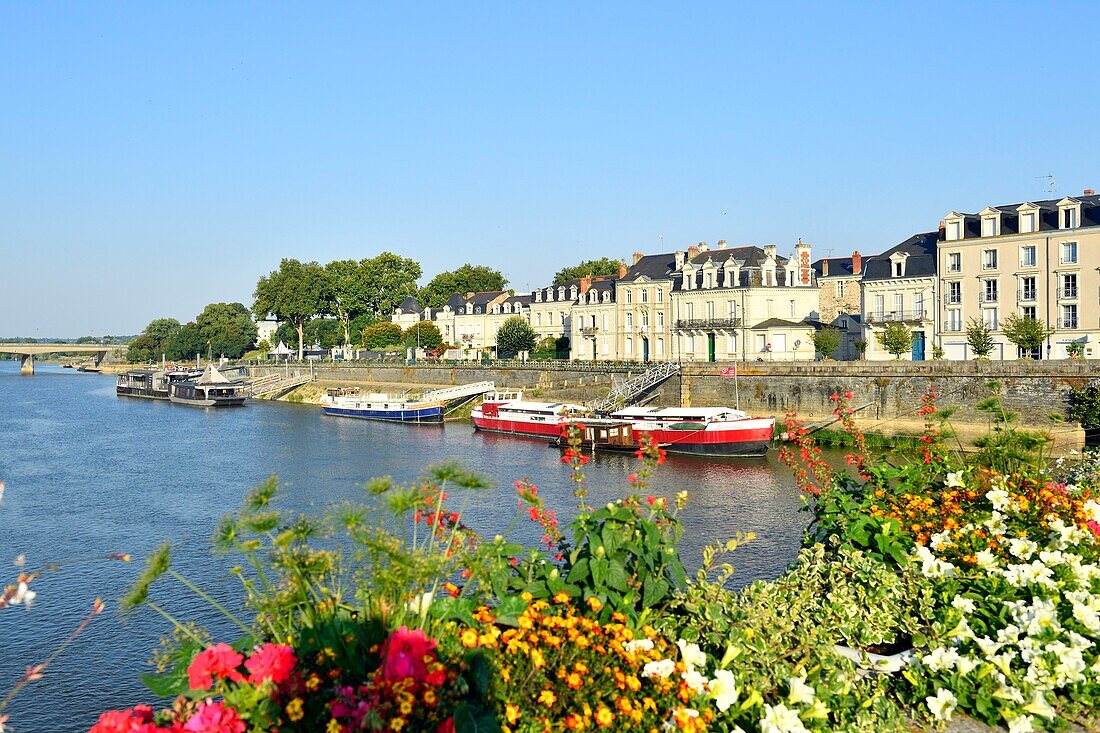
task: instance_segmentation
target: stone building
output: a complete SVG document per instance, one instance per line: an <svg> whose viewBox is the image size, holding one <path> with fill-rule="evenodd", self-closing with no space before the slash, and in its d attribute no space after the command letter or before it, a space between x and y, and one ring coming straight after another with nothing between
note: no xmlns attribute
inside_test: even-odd
<svg viewBox="0 0 1100 733"><path fill-rule="evenodd" d="M408 296L394 311L391 317L391 322L399 326L404 330L414 325L422 320L431 320L429 311L429 317L425 319L425 311L416 298L412 296Z"/></svg>
<svg viewBox="0 0 1100 733"><path fill-rule="evenodd" d="M975 214L950 212L943 219L943 237L938 250L941 292L939 337L946 359L974 358L966 341L966 323L972 318L980 318L991 331L996 345L990 359L1014 359L1022 357L1066 359L1072 344L1078 344L1083 358L1100 358L1096 344L1100 334L1100 306L1095 296L1100 290L1100 197L1087 188L1082 196L988 207ZM1005 337L1002 327L1010 313L1041 321L1051 332L1042 347L1025 355Z"/></svg>
<svg viewBox="0 0 1100 733"><path fill-rule="evenodd" d="M902 355L901 359L922 360L932 357L930 350L936 333L937 245L940 235L939 231L914 235L879 255L862 259L863 274L861 281L862 299L861 316L864 339L867 343L865 358L869 360L892 360L896 358L879 343L877 335L890 323L903 323L911 332L912 346L909 354Z"/></svg>
<svg viewBox="0 0 1100 733"><path fill-rule="evenodd" d="M617 278L585 278L580 279L578 300L573 306L571 319L570 350L571 359L588 361L609 360L616 358L614 347L618 330L618 317L615 298ZM625 273L626 268L624 264L620 270Z"/></svg>
<svg viewBox="0 0 1100 733"><path fill-rule="evenodd" d="M672 319L671 296L673 276L682 264L684 253L669 253L650 255L634 252L631 266L620 268L620 275L615 284L615 330L612 341L613 359L647 361L676 359L676 353L672 346Z"/></svg>

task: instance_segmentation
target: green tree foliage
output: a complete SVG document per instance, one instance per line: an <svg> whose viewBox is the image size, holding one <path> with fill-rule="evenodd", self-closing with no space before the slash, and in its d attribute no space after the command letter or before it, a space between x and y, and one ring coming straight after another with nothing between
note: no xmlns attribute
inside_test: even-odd
<svg viewBox="0 0 1100 733"><path fill-rule="evenodd" d="M557 272L553 281L553 286L561 285L572 279L577 279L588 276L617 276L619 272L621 261L604 257L597 259L583 261L577 265L563 268Z"/></svg>
<svg viewBox="0 0 1100 733"><path fill-rule="evenodd" d="M177 333L172 336L165 348L165 353L167 358L174 361L187 361L207 354L208 345L207 340L202 334L196 323L191 322L181 327Z"/></svg>
<svg viewBox="0 0 1100 733"><path fill-rule="evenodd" d="M816 352L820 353L823 357L828 358L839 348L842 338L840 330L834 327L830 326L819 331L815 331L812 336L812 339Z"/></svg>
<svg viewBox="0 0 1100 733"><path fill-rule="evenodd" d="M258 281L254 295L253 313L258 321L271 316L281 321L289 322L297 328L298 338L299 360L303 357L304 324L314 316L324 313L333 301L331 290L331 279L322 266L315 262L303 263L295 259L283 259L278 270L272 272Z"/></svg>
<svg viewBox="0 0 1100 733"><path fill-rule="evenodd" d="M339 320L328 318L316 318L307 323L304 330L306 341L306 346L316 345L324 349L330 349L343 343L343 329Z"/></svg>
<svg viewBox="0 0 1100 733"><path fill-rule="evenodd" d="M154 361L159 358L160 353L159 344L150 336L144 334L139 336L129 344L127 351L127 360L132 363L142 363Z"/></svg>
<svg viewBox="0 0 1100 733"><path fill-rule="evenodd" d="M405 298L418 292L416 281L422 274L421 265L414 260L402 257L390 252L384 252L374 257L360 260L341 260L328 263L325 270L330 279L331 306L328 310L335 314L343 326L345 343L350 343L352 333L356 332L352 325L355 319L367 316L376 318L390 314Z"/></svg>
<svg viewBox="0 0 1100 733"><path fill-rule="evenodd" d="M1041 347L1046 338L1051 332L1046 327L1043 321L1024 317L1014 313L1004 320L1002 329L1007 339L1028 354Z"/></svg>
<svg viewBox="0 0 1100 733"><path fill-rule="evenodd" d="M403 339L403 331L397 324L381 321L366 327L361 333L361 343L364 348L374 350L380 350L390 346L401 344Z"/></svg>
<svg viewBox="0 0 1100 733"><path fill-rule="evenodd" d="M912 336L910 331L902 322L892 322L887 324L883 330L875 333L876 338L881 346L896 359L900 359L901 355L911 351L912 345Z"/></svg>
<svg viewBox="0 0 1100 733"><path fill-rule="evenodd" d="M420 302L424 307L441 308L453 294L460 293L464 295L469 292L497 291L503 290L507 282L500 271L484 266L475 266L468 263L453 271L443 272L435 276L420 292Z"/></svg>
<svg viewBox="0 0 1100 733"><path fill-rule="evenodd" d="M416 347L423 349L434 349L443 346L443 340L440 332L437 326L433 323L429 321L420 321L405 330L403 336L404 342L407 346Z"/></svg>
<svg viewBox="0 0 1100 733"><path fill-rule="evenodd" d="M155 345L154 350L158 355L164 351L171 340L182 328L180 322L172 318L160 318L152 321L145 328L142 335L148 336L152 340Z"/></svg>
<svg viewBox="0 0 1100 733"><path fill-rule="evenodd" d="M993 351L995 347L995 343L990 330L981 319L974 317L969 320L966 331L967 342L971 350L976 358L983 359L987 358Z"/></svg>
<svg viewBox="0 0 1100 733"><path fill-rule="evenodd" d="M503 322L496 335L497 354L511 356L521 351L531 351L535 349L537 336L535 331L523 317L518 315L510 317Z"/></svg>
<svg viewBox="0 0 1100 733"><path fill-rule="evenodd" d="M238 358L251 348L256 341L257 333L256 326L248 309L242 303L212 303L206 306L196 319L196 323L202 335L207 341L210 353L216 356L221 355L231 358Z"/></svg>
<svg viewBox="0 0 1100 733"><path fill-rule="evenodd" d="M1084 353L1084 345L1079 341L1075 341L1067 344L1066 349L1067 355L1072 359L1078 359L1082 357Z"/></svg>
<svg viewBox="0 0 1100 733"><path fill-rule="evenodd" d="M1068 417L1080 423L1083 427L1092 429L1100 427L1100 390L1095 386L1089 386L1081 389L1075 388L1071 389L1069 396L1069 402Z"/></svg>

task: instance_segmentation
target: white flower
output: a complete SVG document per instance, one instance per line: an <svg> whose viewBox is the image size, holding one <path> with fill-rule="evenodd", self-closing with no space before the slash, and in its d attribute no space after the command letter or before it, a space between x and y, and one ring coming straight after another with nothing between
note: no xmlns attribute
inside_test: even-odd
<svg viewBox="0 0 1100 733"><path fill-rule="evenodd" d="M410 600L406 605L408 611L419 616L426 616L433 599L433 594L430 592L426 592L421 595Z"/></svg>
<svg viewBox="0 0 1100 733"><path fill-rule="evenodd" d="M957 705L957 699L950 691L940 688L935 696L929 696L925 698L926 704L929 710L935 719L946 721L951 719L954 710Z"/></svg>
<svg viewBox="0 0 1100 733"><path fill-rule="evenodd" d="M1036 691L1030 703L1022 708L1024 711L1044 718L1051 719L1055 717L1056 712L1045 700L1042 691Z"/></svg>
<svg viewBox="0 0 1100 733"><path fill-rule="evenodd" d="M917 559L921 561L922 565L922 572L926 577L931 578L949 577L954 574L955 568L951 563L937 559L927 547L922 545L918 545L914 552Z"/></svg>
<svg viewBox="0 0 1100 733"><path fill-rule="evenodd" d="M1019 690L1015 687L1003 685L998 690L994 692L993 696L1007 701L1019 704L1023 704L1023 697Z"/></svg>
<svg viewBox="0 0 1100 733"><path fill-rule="evenodd" d="M992 489L986 493L986 498L990 500L995 510L999 512L1004 510L1009 507L1010 503L1009 493L1002 488Z"/></svg>
<svg viewBox="0 0 1100 733"><path fill-rule="evenodd" d="M1092 499L1088 499L1081 508L1087 518L1093 521L1100 522L1100 503Z"/></svg>
<svg viewBox="0 0 1100 733"><path fill-rule="evenodd" d="M951 606L966 613L973 613L976 609L976 605L972 600L960 595L956 595L951 602Z"/></svg>
<svg viewBox="0 0 1100 733"><path fill-rule="evenodd" d="M706 691L707 683L707 679L696 669L690 667L682 673L681 677L688 687L698 695Z"/></svg>
<svg viewBox="0 0 1100 733"><path fill-rule="evenodd" d="M977 637L975 640L982 652L988 657L996 653L1001 648L1002 644L985 637Z"/></svg>
<svg viewBox="0 0 1100 733"><path fill-rule="evenodd" d="M976 668L978 667L979 661L967 656L961 656L959 660L956 663L956 668L961 676L966 676Z"/></svg>
<svg viewBox="0 0 1100 733"><path fill-rule="evenodd" d="M690 669L699 666L701 667L706 665L707 659L706 654L702 652L698 644L693 643L689 643L682 639L677 641L683 662Z"/></svg>
<svg viewBox="0 0 1100 733"><path fill-rule="evenodd" d="M945 486L949 488L958 488L964 486L963 477L963 471L952 472L946 475Z"/></svg>
<svg viewBox="0 0 1100 733"><path fill-rule="evenodd" d="M1034 730L1032 718L1028 715L1019 715L1009 721L1008 726L1009 733L1030 733Z"/></svg>
<svg viewBox="0 0 1100 733"><path fill-rule="evenodd" d="M938 647L929 653L921 657L921 661L930 671L937 672L952 669L961 656L954 648L942 647Z"/></svg>
<svg viewBox="0 0 1100 733"><path fill-rule="evenodd" d="M1014 538L1009 541L1009 548L1011 553L1022 560L1028 560L1037 551L1038 547L1034 541L1024 538Z"/></svg>
<svg viewBox="0 0 1100 733"><path fill-rule="evenodd" d="M951 534L950 530L945 530L934 534L930 537L929 546L936 551L940 551L950 544L950 540Z"/></svg>
<svg viewBox="0 0 1100 733"><path fill-rule="evenodd" d="M633 653L640 651L651 651L654 647L654 643L652 640L645 638L638 638L624 644L623 647L626 651Z"/></svg>
<svg viewBox="0 0 1100 733"><path fill-rule="evenodd" d="M788 709L784 704L780 703L774 706L765 704L765 710L764 717L760 720L761 733L807 733L798 715L797 711Z"/></svg>
<svg viewBox="0 0 1100 733"><path fill-rule="evenodd" d="M739 694L734 676L732 672L728 670L716 670L714 678L710 683L710 690L714 698L716 706L720 712L726 711L731 705L737 701Z"/></svg>
<svg viewBox="0 0 1100 733"><path fill-rule="evenodd" d="M975 556L978 567L983 570L991 570L997 566L997 558L990 550L983 550L976 553Z"/></svg>
<svg viewBox="0 0 1100 733"><path fill-rule="evenodd" d="M675 670L675 663L670 659L664 659L657 661L652 661L645 664L642 671L642 676L649 678L659 677L660 678L668 678Z"/></svg>
<svg viewBox="0 0 1100 733"><path fill-rule="evenodd" d="M1066 563L1066 556L1060 550L1044 550L1039 552L1039 558L1043 563L1049 567L1051 567Z"/></svg>
<svg viewBox="0 0 1100 733"><path fill-rule="evenodd" d="M788 680L789 687L788 702L793 705L800 704L811 704L815 698L815 688L805 683L805 677L793 677Z"/></svg>

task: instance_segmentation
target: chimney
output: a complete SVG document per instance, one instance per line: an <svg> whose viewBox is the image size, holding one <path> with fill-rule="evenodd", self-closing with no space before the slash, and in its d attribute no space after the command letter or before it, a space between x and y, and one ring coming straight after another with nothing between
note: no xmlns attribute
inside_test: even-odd
<svg viewBox="0 0 1100 733"><path fill-rule="evenodd" d="M688 247L687 254L687 259L690 260L697 256L699 254L700 250L699 246L693 245Z"/></svg>
<svg viewBox="0 0 1100 733"><path fill-rule="evenodd" d="M852 272L857 275L861 273L861 256L858 251L854 251L851 258L852 264Z"/></svg>
<svg viewBox="0 0 1100 733"><path fill-rule="evenodd" d="M641 252L634 252L632 255L633 260L632 264L636 265L645 255Z"/></svg>
<svg viewBox="0 0 1100 733"><path fill-rule="evenodd" d="M1095 190L1090 188L1086 189L1085 188L1082 195L1089 196L1095 195Z"/></svg>
<svg viewBox="0 0 1100 733"><path fill-rule="evenodd" d="M724 240L718 240L717 245L718 250L722 250L726 249L727 245L727 241L723 239Z"/></svg>
<svg viewBox="0 0 1100 733"><path fill-rule="evenodd" d="M625 279L627 272L627 266L624 262L620 262L618 276L619 279Z"/></svg>
<svg viewBox="0 0 1100 733"><path fill-rule="evenodd" d="M945 221L941 219L938 224L938 231L940 232L944 232L945 230Z"/></svg>
<svg viewBox="0 0 1100 733"><path fill-rule="evenodd" d="M684 264L685 258L685 253L682 251L677 251L675 254L675 268L677 271L682 269Z"/></svg>
<svg viewBox="0 0 1100 733"><path fill-rule="evenodd" d="M590 275L580 278L580 292L582 295L587 293L591 287L593 279L591 275Z"/></svg>
<svg viewBox="0 0 1100 733"><path fill-rule="evenodd" d="M708 252L709 250L709 245L705 242L700 242L698 246L700 252Z"/></svg>
<svg viewBox="0 0 1100 733"><path fill-rule="evenodd" d="M822 271L822 277L827 277L829 273L829 259L823 259L821 267Z"/></svg>
<svg viewBox="0 0 1100 733"><path fill-rule="evenodd" d="M775 259L777 252L777 246L773 244L767 244L763 246L764 253L766 258L770 258Z"/></svg>
<svg viewBox="0 0 1100 733"><path fill-rule="evenodd" d="M804 243L800 237L795 247L795 258L798 275L797 284L805 286L811 284L812 278L811 249L809 245Z"/></svg>

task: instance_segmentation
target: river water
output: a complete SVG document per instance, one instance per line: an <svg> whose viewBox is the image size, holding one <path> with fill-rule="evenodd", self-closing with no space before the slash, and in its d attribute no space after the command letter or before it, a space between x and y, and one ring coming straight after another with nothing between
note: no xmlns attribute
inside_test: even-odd
<svg viewBox="0 0 1100 733"><path fill-rule="evenodd" d="M174 542L173 567L230 605L241 595L228 572L235 560L212 555L210 539L217 518L237 508L247 489L274 473L280 477L286 507L317 514L338 501L363 499L362 485L370 476L391 475L399 482L412 482L427 464L457 457L490 478L494 489L470 497L464 519L488 537L506 530L517 516L512 481L523 476L534 482L565 524L574 503L568 469L546 442L475 433L468 423L416 427L325 417L318 407L256 401L240 409L204 410L161 402L115 397L113 378L40 364L34 377L20 376L17 362L0 362L0 481L7 483L0 512L0 585L10 582L18 572L12 560L25 554L27 568L115 552L132 553L133 564L111 561L65 564L36 583L39 595L32 609L0 610L0 699L16 683L26 666L40 662L68 636L100 596L109 605L72 647L8 706L8 730L18 733L86 731L102 709L155 701L138 680L160 638L171 629L167 621L144 608L123 619L116 602L140 571L143 557L166 539ZM764 459L711 461L672 455L658 471L650 492L671 498L677 491L688 490L692 499L684 513L684 564L697 565L701 546L752 530L758 538L735 553L735 585L777 576L796 554L807 519L790 475L772 455ZM182 587L162 577L151 596L173 614L205 624L217 640L233 640L235 630ZM591 503L599 505L626 492L626 477L639 466L632 455L598 455L586 468ZM513 525L512 538L534 542L535 528L524 522Z"/></svg>

